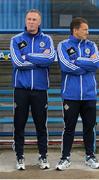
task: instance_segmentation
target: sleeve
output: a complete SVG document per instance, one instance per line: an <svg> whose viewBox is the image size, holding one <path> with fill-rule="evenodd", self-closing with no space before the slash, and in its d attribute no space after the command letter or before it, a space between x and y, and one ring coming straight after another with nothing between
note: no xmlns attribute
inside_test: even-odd
<svg viewBox="0 0 99 180"><path fill-rule="evenodd" d="M98 49L95 43L93 43L93 45L91 49L91 56L94 55L97 57L95 58L93 58L89 57L91 58L82 57L78 57L76 61L75 62L76 65L86 70L87 71L92 71L92 72L99 68L99 58Z"/></svg>
<svg viewBox="0 0 99 180"><path fill-rule="evenodd" d="M86 71L76 65L72 62L71 62L68 54L66 50L66 47L63 45L65 44L59 43L57 50L58 54L58 58L61 69L61 71L65 72L69 74L76 75L81 75L86 73Z"/></svg>
<svg viewBox="0 0 99 180"><path fill-rule="evenodd" d="M36 67L31 63L27 61L25 61L24 57L21 56L21 53L17 44L16 40L13 38L11 40L10 46L11 60L14 68L25 70L26 69L32 69Z"/></svg>
<svg viewBox="0 0 99 180"><path fill-rule="evenodd" d="M49 35L48 38L47 45L45 51L48 50L49 50L49 53L43 53L45 52L41 53L30 53L26 55L26 59L30 62L40 67L47 67L53 63L54 62L56 53L54 47L52 39Z"/></svg>

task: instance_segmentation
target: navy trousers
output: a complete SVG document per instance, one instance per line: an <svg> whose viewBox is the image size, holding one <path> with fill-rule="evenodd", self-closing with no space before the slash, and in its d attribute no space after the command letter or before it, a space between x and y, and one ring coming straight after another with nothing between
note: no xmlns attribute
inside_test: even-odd
<svg viewBox="0 0 99 180"><path fill-rule="evenodd" d="M62 157L63 159L70 155L71 150L73 141L74 139L75 129L78 117L80 115L82 119L83 127L83 138L85 147L86 155L92 155L94 152L94 133L93 129L95 125L96 121L96 101L94 100L80 101L64 100L63 104L64 114L64 121L65 125L64 129L63 138Z"/></svg>
<svg viewBox="0 0 99 180"><path fill-rule="evenodd" d="M37 136L38 145L39 153L40 154L43 156L45 156L47 152L47 129L46 125L47 115L47 108L48 104L47 99L47 94L46 90L38 90L22 89L16 88L14 91L14 134L15 148L16 154L20 159L23 154L24 154L24 135L25 127L29 114L29 109L31 109L31 113L33 118L36 130Z"/></svg>

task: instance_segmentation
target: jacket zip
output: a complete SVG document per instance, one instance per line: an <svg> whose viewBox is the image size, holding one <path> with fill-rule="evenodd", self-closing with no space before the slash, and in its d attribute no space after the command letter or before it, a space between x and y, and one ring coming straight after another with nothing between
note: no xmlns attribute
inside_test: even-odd
<svg viewBox="0 0 99 180"><path fill-rule="evenodd" d="M82 75L80 75L80 83L81 91L81 95L80 96L82 101Z"/></svg>
<svg viewBox="0 0 99 180"><path fill-rule="evenodd" d="M80 93L81 91L80 96L81 101L82 99L83 90L82 87L82 75L80 75ZM82 40L81 40L78 45L79 55L80 58L81 56L81 51L80 47Z"/></svg>
<svg viewBox="0 0 99 180"><path fill-rule="evenodd" d="M33 88L33 68L31 71L31 91ZM34 37L32 40L32 52L33 54L33 49L34 41Z"/></svg>

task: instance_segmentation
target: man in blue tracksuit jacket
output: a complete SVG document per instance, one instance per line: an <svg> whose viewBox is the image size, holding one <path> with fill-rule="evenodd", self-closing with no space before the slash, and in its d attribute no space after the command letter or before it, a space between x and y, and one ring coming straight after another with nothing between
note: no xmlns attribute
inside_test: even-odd
<svg viewBox="0 0 99 180"><path fill-rule="evenodd" d="M99 68L99 64L98 51L95 43L87 39L88 33L88 22L84 19L79 17L73 19L70 26L71 34L69 38L59 43L58 48L58 57L61 70L62 78L62 91L61 89L63 102L64 122L65 126L64 129L63 138L62 155L61 159L57 165L56 164L56 169L61 170L63 170L70 166L71 162L70 161L70 154L73 141L74 138L75 128L79 114L81 116L83 124L83 136L86 154L86 159L85 163L91 167L92 168L99 168L99 164L96 160L94 153L94 134L93 129L95 125L96 119L96 97L97 93L96 88L96 78L95 80L96 69Z"/></svg>
<svg viewBox="0 0 99 180"><path fill-rule="evenodd" d="M15 148L17 159L17 165L16 165L18 170L23 169L25 169L24 154L24 131L26 123L28 118L29 112L29 108L31 108L31 111L33 119L35 124L37 136L38 146L40 156L39 157L39 164L41 169L49 168L49 164L47 160L47 129L46 125L47 115L47 108L48 104L47 99L47 90L49 86L49 67L53 62L55 58L55 52L53 44L51 37L43 33L40 29L41 19L41 15L39 11L34 9L33 10L29 10L26 15L26 30L23 32L11 38L11 55L13 67L14 71L13 70L14 93L14 134Z"/></svg>

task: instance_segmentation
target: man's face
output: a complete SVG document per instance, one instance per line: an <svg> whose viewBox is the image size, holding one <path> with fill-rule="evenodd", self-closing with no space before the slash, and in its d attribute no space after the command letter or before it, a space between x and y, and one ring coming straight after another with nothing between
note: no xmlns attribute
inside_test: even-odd
<svg viewBox="0 0 99 180"><path fill-rule="evenodd" d="M35 12L29 12L26 16L26 23L27 31L32 34L36 34L38 31L38 27L40 26L41 22L41 18L39 14Z"/></svg>
<svg viewBox="0 0 99 180"><path fill-rule="evenodd" d="M87 39L88 37L88 33L89 35L88 30L88 25L85 23L81 23L80 28L78 29L74 29L73 31L73 35L77 38L83 40Z"/></svg>

